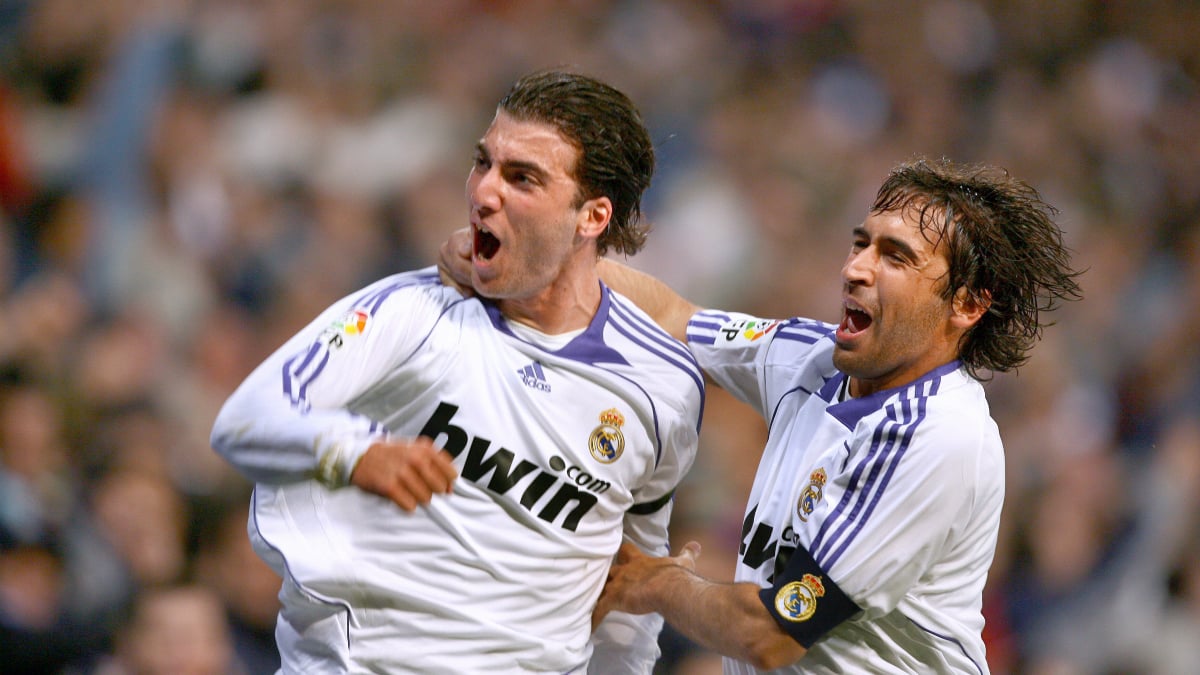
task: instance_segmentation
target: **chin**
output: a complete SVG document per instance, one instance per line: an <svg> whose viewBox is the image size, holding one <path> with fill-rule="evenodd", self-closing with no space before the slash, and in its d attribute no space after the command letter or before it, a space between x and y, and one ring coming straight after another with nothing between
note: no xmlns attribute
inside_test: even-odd
<svg viewBox="0 0 1200 675"><path fill-rule="evenodd" d="M835 367L840 371L851 376L857 369L855 365L859 360L854 353L839 345L835 345L832 360Z"/></svg>

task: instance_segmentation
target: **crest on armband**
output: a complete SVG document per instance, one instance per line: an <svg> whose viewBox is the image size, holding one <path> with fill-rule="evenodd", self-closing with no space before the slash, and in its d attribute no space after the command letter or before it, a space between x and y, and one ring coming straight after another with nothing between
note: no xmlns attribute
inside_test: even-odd
<svg viewBox="0 0 1200 675"><path fill-rule="evenodd" d="M599 418L601 424L593 430L589 438L589 450L594 458L603 463L613 463L622 453L626 442L621 428L625 422L624 416L615 408L611 408L600 413Z"/></svg>
<svg viewBox="0 0 1200 675"><path fill-rule="evenodd" d="M779 615L788 621L797 622L804 622L811 618L816 611L818 599L825 595L825 588L820 577L810 574L804 574L800 580L788 583L779 590L775 598L775 608Z"/></svg>

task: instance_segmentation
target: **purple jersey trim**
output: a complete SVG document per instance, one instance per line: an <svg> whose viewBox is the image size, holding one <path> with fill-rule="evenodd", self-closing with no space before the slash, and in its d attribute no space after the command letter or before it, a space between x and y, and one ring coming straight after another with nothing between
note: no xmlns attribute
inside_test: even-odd
<svg viewBox="0 0 1200 675"><path fill-rule="evenodd" d="M906 387L900 400L886 406L889 415L875 428L869 450L856 466L841 500L821 526L811 545L814 558L827 570L833 566L869 520L909 447L915 430L926 417L928 397L937 392L942 374L951 364L947 364ZM863 399L855 399L839 405L847 405L858 402L877 408L879 398L889 398L893 392L884 391Z"/></svg>

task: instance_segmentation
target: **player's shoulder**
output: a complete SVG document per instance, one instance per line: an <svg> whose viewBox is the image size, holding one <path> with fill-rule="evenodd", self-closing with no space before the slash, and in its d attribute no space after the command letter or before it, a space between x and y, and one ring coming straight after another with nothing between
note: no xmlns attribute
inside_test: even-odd
<svg viewBox="0 0 1200 675"><path fill-rule="evenodd" d="M710 308L701 310L694 315L688 325L687 334L690 343L721 349L739 349L769 347L774 351L782 350L786 352L807 351L819 344L831 343L835 327L819 320L797 317L783 319L765 318L745 313Z"/></svg>
<svg viewBox="0 0 1200 675"><path fill-rule="evenodd" d="M927 400L926 415L948 424L957 421L966 425L978 425L986 421L991 421L990 411L982 383L968 374L961 365L954 363L940 369L914 386L916 392Z"/></svg>
<svg viewBox="0 0 1200 675"><path fill-rule="evenodd" d="M352 302L353 308L372 316L383 312L394 311L402 307L406 313L421 305L426 305L432 311L463 301L464 297L459 291L442 283L436 267L430 267L393 274L378 280L357 292Z"/></svg>
<svg viewBox="0 0 1200 675"><path fill-rule="evenodd" d="M936 452L947 457L971 462L994 460L1002 455L1002 444L997 425L991 415L982 384L968 374L960 367L941 374L914 388L917 393L912 402L912 414L921 420L915 427L917 442L934 447Z"/></svg>
<svg viewBox="0 0 1200 675"><path fill-rule="evenodd" d="M645 365L653 364L668 365L698 374L700 370L695 358L685 344L674 338L628 298L610 288L604 301L607 306L606 320L611 328L609 339L617 341L623 357L631 363Z"/></svg>
<svg viewBox="0 0 1200 675"><path fill-rule="evenodd" d="M604 300L607 326L604 332L606 346L618 352L622 361L624 374L660 401L674 400L680 410L702 407L705 394L704 375L696 358L685 344L675 339L629 299L610 289Z"/></svg>

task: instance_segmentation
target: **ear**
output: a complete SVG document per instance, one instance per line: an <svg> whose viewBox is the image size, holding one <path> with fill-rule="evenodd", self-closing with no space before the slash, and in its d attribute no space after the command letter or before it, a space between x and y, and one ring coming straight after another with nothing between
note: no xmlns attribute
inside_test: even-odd
<svg viewBox="0 0 1200 675"><path fill-rule="evenodd" d="M973 297L968 291L966 287L959 287L955 292L952 302L950 321L952 325L965 331L970 329L980 320L991 304L991 294L987 291L981 291L978 297Z"/></svg>
<svg viewBox="0 0 1200 675"><path fill-rule="evenodd" d="M585 201L578 211L577 226L577 235L583 238L596 239L604 232L610 221L613 211L612 201L606 196L602 196Z"/></svg>

